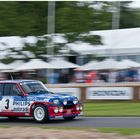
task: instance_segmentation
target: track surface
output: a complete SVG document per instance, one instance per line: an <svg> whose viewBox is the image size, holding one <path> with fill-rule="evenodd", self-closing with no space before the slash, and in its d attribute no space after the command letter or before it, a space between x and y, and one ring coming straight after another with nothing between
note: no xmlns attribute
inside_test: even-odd
<svg viewBox="0 0 140 140"><path fill-rule="evenodd" d="M50 122L44 123L43 124L37 123L32 120L32 118L21 118L14 120L10 120L7 118L0 117L0 126L61 126L78 127L88 127L86 128L93 127L104 127L121 128L140 128L140 117L78 117L75 119L71 121L66 121L62 119L52 120Z"/></svg>

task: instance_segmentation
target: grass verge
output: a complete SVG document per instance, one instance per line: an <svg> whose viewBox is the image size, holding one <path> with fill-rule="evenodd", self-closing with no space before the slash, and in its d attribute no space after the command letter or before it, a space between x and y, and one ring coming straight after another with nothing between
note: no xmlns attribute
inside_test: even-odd
<svg viewBox="0 0 140 140"><path fill-rule="evenodd" d="M69 130L67 131L71 130L75 130L79 131L77 130L88 131L92 131L90 132L94 131L98 131L104 133L115 133L113 132L123 135L134 135L139 134L140 136L140 128L96 128L92 127L94 128L90 127L87 128L83 127L80 128L76 127L67 127L61 126L63 127L58 126L60 127L54 126L49 127L51 126L43 126L39 128L46 129L61 130Z"/></svg>
<svg viewBox="0 0 140 140"><path fill-rule="evenodd" d="M121 134L122 135L134 135L139 134L140 136L140 128L98 128L99 131L105 133L115 133L113 132Z"/></svg>
<svg viewBox="0 0 140 140"><path fill-rule="evenodd" d="M123 102L119 103L120 102L116 103L84 103L84 116L140 116L140 103L125 103L127 102L121 103Z"/></svg>
<svg viewBox="0 0 140 140"><path fill-rule="evenodd" d="M42 129L55 130L63 130L61 131L65 130L69 131L71 130L82 131L95 132L110 133L117 133L125 136L132 135L130 136L135 135L140 135L140 128L102 128L86 127L75 127L61 126L62 127L58 126L40 126L38 127ZM0 128L6 129L7 128L13 128L15 127L4 126L0 126ZM24 126L25 129L27 126ZM21 128L23 127L22 125ZM33 126L28 126L31 127Z"/></svg>

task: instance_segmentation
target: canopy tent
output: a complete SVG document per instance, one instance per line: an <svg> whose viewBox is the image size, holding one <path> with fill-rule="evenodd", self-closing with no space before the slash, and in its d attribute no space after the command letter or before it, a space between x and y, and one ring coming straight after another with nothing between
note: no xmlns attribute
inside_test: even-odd
<svg viewBox="0 0 140 140"><path fill-rule="evenodd" d="M125 64L122 65L121 62L117 61L113 59L106 59L104 60L99 62L95 61L91 61L88 63L80 67L79 70L81 67L81 70L86 70L84 71L89 70L103 70L118 69L125 69L129 67Z"/></svg>
<svg viewBox="0 0 140 140"><path fill-rule="evenodd" d="M121 29L107 30L91 31L90 30L89 35L97 35L101 36L101 40L102 44L98 45L92 45L88 43L80 42L69 43L67 44L68 48L75 52L79 54L85 55L90 54L94 54L102 56L111 56L109 55L118 56L136 54L138 54L139 56L140 50L140 40L139 38L140 28L129 28L127 29Z"/></svg>
<svg viewBox="0 0 140 140"><path fill-rule="evenodd" d="M95 68L97 70L103 70L116 69L115 67L118 65L118 61L117 61L113 59L106 59L102 61L97 64Z"/></svg>
<svg viewBox="0 0 140 140"><path fill-rule="evenodd" d="M117 69L121 69L123 67L127 68L125 69L133 67L135 68L139 68L140 67L140 63L138 63L134 61L127 59L123 59L125 60L120 61L118 65L117 64Z"/></svg>
<svg viewBox="0 0 140 140"><path fill-rule="evenodd" d="M15 67L15 71L19 71L30 70L45 69L53 69L54 67L50 64L39 59L33 59L29 61L30 62L25 63L22 65L16 68Z"/></svg>
<svg viewBox="0 0 140 140"><path fill-rule="evenodd" d="M113 59L106 59L104 60L99 62L93 61L90 62L82 66L83 68L83 70L103 70L116 69L116 65L117 66L119 62Z"/></svg>
<svg viewBox="0 0 140 140"><path fill-rule="evenodd" d="M138 63L134 61L127 59L125 59L121 61L117 61L113 59L106 59L100 62L95 61L91 61L88 63L78 68L78 69L83 70L103 70L116 69L114 70L127 69L133 67L137 68L140 67L140 63Z"/></svg>
<svg viewBox="0 0 140 140"><path fill-rule="evenodd" d="M54 69L62 69L75 68L79 67L79 65L72 63L67 61L62 58L54 58L48 63L54 66Z"/></svg>
<svg viewBox="0 0 140 140"><path fill-rule="evenodd" d="M97 61L91 61L83 65L76 69L74 70L82 70L86 71L87 70L91 70L95 69L97 65L99 62Z"/></svg>
<svg viewBox="0 0 140 140"><path fill-rule="evenodd" d="M13 69L14 69L24 64L24 61L22 60L15 60L15 61L7 65L10 67Z"/></svg>
<svg viewBox="0 0 140 140"><path fill-rule="evenodd" d="M4 71L2 70L9 70L13 68L9 66L0 62L0 70Z"/></svg>

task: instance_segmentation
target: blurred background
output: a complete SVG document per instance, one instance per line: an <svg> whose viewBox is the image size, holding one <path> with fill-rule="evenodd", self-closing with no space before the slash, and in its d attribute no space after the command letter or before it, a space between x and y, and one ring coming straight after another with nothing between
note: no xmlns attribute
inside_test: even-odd
<svg viewBox="0 0 140 140"><path fill-rule="evenodd" d="M0 1L0 18L1 16L0 25L0 80L9 79L37 79L49 84L68 83L97 83L112 82L110 83L119 82L140 82L140 41L139 37L140 33L140 1L63 1L22 1Z"/></svg>

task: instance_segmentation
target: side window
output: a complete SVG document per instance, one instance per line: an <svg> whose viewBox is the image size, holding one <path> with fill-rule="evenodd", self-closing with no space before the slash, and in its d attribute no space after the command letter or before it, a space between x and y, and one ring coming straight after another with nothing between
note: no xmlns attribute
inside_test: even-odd
<svg viewBox="0 0 140 140"><path fill-rule="evenodd" d="M10 96L10 94L11 84L4 84L4 96Z"/></svg>
<svg viewBox="0 0 140 140"><path fill-rule="evenodd" d="M0 96L4 95L3 94L3 90L4 84L1 83L0 86Z"/></svg>
<svg viewBox="0 0 140 140"><path fill-rule="evenodd" d="M20 94L21 96L22 93L18 86L15 84L11 84L10 95L11 96L18 96Z"/></svg>
<svg viewBox="0 0 140 140"><path fill-rule="evenodd" d="M4 95L7 96L19 96L17 95L22 94L20 90L16 84L5 84L4 87Z"/></svg>

